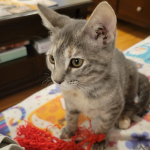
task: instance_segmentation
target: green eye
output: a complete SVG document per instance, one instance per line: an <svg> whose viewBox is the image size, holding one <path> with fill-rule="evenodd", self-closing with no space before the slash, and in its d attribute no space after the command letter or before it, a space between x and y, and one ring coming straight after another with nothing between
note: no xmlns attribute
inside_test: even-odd
<svg viewBox="0 0 150 150"><path fill-rule="evenodd" d="M83 63L83 59L75 58L76 59L72 59L70 63L70 67L77 68L81 67Z"/></svg>
<svg viewBox="0 0 150 150"><path fill-rule="evenodd" d="M55 60L53 56L51 55L50 54L49 59L52 64L55 64Z"/></svg>

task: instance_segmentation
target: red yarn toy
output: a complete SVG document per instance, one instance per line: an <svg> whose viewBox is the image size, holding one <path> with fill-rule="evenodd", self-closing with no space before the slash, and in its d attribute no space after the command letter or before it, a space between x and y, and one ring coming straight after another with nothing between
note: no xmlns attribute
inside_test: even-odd
<svg viewBox="0 0 150 150"><path fill-rule="evenodd" d="M87 149L88 150L90 150L92 144L93 144L96 142L100 142L104 140L105 138L105 134L101 134L97 135L92 131L89 130L91 127L87 129L84 127L78 127L78 129L76 133L76 135L71 138L71 142L67 142L51 135L49 132L45 131L42 130L28 123L25 125L20 125L17 129L17 136L15 139L23 148L24 146L26 150L86 150L83 148L83 144L88 142ZM78 138L82 138L82 141L77 144L73 141Z"/></svg>

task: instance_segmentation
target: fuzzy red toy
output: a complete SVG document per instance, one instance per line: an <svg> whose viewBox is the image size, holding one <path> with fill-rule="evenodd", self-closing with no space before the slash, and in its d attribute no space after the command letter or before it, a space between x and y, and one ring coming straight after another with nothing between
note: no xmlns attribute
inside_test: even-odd
<svg viewBox="0 0 150 150"><path fill-rule="evenodd" d="M84 127L78 127L78 129L75 136L72 137L70 142L67 142L51 135L49 132L45 131L42 130L28 123L25 125L20 125L17 129L17 136L15 139L23 148L24 146L26 150L69 150L86 150L83 148L83 144L88 142L87 149L88 150L92 149L91 148L91 145L95 143L96 142L100 142L104 140L105 138L105 134L101 134L97 135L92 131L89 130L91 127L87 129ZM73 141L75 141L75 139L79 139L79 138L83 140L77 144Z"/></svg>

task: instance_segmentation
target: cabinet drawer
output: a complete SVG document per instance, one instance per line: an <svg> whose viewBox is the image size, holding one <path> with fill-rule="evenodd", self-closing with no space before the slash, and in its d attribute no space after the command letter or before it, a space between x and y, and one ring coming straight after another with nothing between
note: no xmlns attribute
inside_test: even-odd
<svg viewBox="0 0 150 150"><path fill-rule="evenodd" d="M140 21L136 23L139 24L145 23L149 25L150 25L150 0L120 0L119 2L118 13L119 17L120 15L122 16L118 18L124 19L128 21L131 20L132 23L134 23L134 21ZM122 17L124 16L125 18Z"/></svg>
<svg viewBox="0 0 150 150"><path fill-rule="evenodd" d="M21 62L10 65L6 66L0 68L0 85L4 85L9 84L13 82L17 82L23 79L25 79L37 76L37 67L36 62L33 58L32 60L30 60L23 62L25 61L19 61Z"/></svg>

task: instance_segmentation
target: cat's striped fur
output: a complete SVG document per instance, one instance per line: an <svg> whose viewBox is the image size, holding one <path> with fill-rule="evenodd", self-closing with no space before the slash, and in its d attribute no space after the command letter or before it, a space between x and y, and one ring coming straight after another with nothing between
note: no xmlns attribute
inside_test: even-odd
<svg viewBox="0 0 150 150"><path fill-rule="evenodd" d="M76 131L80 112L81 112L88 116L95 118L95 123L93 127L96 133L103 133L108 134L112 126L118 121L118 127L127 128L129 124L125 127L121 125L119 121L124 122L127 118L129 123L131 117L135 114L140 113L147 107L150 100L150 85L147 77L137 72L136 65L131 61L125 58L121 52L115 48L116 30L116 17L114 12L107 2L103 2L97 6L93 13L88 21L84 20L77 20L64 16L58 14L52 10L38 4L39 12L45 25L52 33L50 37L50 41L51 45L49 50L47 53L47 65L52 73L52 80L61 83L59 86L64 97L66 105L66 117L67 125L62 130L61 138L70 138ZM78 68L72 68L68 66L72 58L80 58L84 60L83 65ZM93 147L94 150L103 149L106 145L107 141L96 143ZM139 103L134 105L134 99L137 94L139 95ZM49 60L51 54L55 60L55 64L51 64Z"/></svg>

